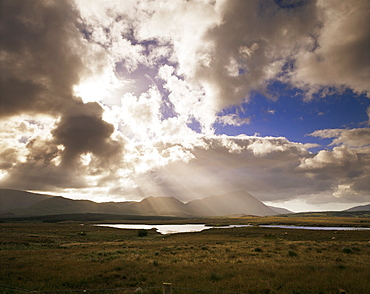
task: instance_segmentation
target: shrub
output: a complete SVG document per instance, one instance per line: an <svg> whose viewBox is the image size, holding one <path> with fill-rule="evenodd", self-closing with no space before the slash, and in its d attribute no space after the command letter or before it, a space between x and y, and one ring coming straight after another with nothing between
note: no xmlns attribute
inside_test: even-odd
<svg viewBox="0 0 370 294"><path fill-rule="evenodd" d="M219 274L215 273L211 273L210 278L210 280L214 282L216 281L220 281L222 278Z"/></svg>
<svg viewBox="0 0 370 294"><path fill-rule="evenodd" d="M141 229L139 230L138 231L138 237L144 237L148 236L148 234L147 230Z"/></svg>
<svg viewBox="0 0 370 294"><path fill-rule="evenodd" d="M353 250L350 248L346 247L342 249L342 252L348 254L353 253Z"/></svg>
<svg viewBox="0 0 370 294"><path fill-rule="evenodd" d="M297 252L296 252L293 250L288 250L288 256L293 257L297 257L298 256Z"/></svg>

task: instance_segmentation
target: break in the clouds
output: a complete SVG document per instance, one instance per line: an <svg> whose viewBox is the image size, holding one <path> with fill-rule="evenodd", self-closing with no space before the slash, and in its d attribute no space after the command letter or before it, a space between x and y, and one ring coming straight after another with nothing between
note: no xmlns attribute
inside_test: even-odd
<svg viewBox="0 0 370 294"><path fill-rule="evenodd" d="M3 0L0 27L1 34L0 163L0 187L38 191L101 201L140 199L147 196L174 196L183 201L242 189L269 203L307 203L318 209L324 204L349 203L369 202L370 165L369 106L370 51L369 2L365 0L347 1L219 1L31 1Z"/></svg>

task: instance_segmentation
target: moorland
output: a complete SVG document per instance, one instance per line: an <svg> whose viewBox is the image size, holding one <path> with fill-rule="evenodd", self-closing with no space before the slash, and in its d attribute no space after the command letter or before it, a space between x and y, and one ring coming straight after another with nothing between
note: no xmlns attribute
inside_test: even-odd
<svg viewBox="0 0 370 294"><path fill-rule="evenodd" d="M357 216L301 215L297 216L240 217L236 218L187 219L151 219L107 220L106 222L165 224L163 223L202 223L214 226L232 224L252 224L252 227L225 229L218 228L195 233L187 233L162 235L153 230L127 230L93 226L94 221L73 221L63 218L50 221L37 219L24 219L4 221L0 224L0 293L73 293L77 292L106 293L162 293L161 287L164 282L172 283L174 293L215 293L219 292L246 293L367 293L370 288L370 231L323 231L271 228L262 228L254 225L263 224L284 224L334 226L355 226L370 227L370 218Z"/></svg>

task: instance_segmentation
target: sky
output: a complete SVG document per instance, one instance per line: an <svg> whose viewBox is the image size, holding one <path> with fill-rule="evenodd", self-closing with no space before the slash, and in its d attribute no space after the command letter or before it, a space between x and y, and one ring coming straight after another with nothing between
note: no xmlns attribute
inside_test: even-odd
<svg viewBox="0 0 370 294"><path fill-rule="evenodd" d="M0 188L11 188L99 202L140 200L149 196L173 196L183 202L242 189L267 204L298 211L339 210L370 203L370 3L366 0L341 1L335 0L263 0L257 1L229 0L205 0L193 1L171 0L116 0L1 0L0 42L1 82L0 113Z"/></svg>

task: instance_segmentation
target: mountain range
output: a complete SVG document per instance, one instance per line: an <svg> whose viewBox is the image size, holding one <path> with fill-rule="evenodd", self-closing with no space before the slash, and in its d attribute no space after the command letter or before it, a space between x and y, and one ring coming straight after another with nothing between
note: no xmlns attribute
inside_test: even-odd
<svg viewBox="0 0 370 294"><path fill-rule="evenodd" d="M252 215L259 216L263 216L283 214L292 214L292 212L286 209L266 205L245 191L236 191L220 195L215 195L199 199L184 203L173 197L149 197L145 198L139 202L134 201L97 203L89 200L73 200L65 197L40 194L17 190L4 189L0 189L0 218L17 217L58 215L67 214L102 214L136 216L150 216L181 217L185 218L198 217L235 216ZM362 206L357 206L344 211L354 213L355 212L370 211L370 204Z"/></svg>
<svg viewBox="0 0 370 294"><path fill-rule="evenodd" d="M221 195L217 195L191 201L186 204L173 197L148 197L138 202L133 201L121 202L112 202L98 203L88 200L74 200L59 196L54 196L38 194L24 191L5 189L0 189L0 217L37 216L62 214L93 213L131 215L162 216L179 217L205 217L210 216L253 215L260 216L275 215L283 213L290 213L290 211L282 208L269 207L245 191L236 191Z"/></svg>

